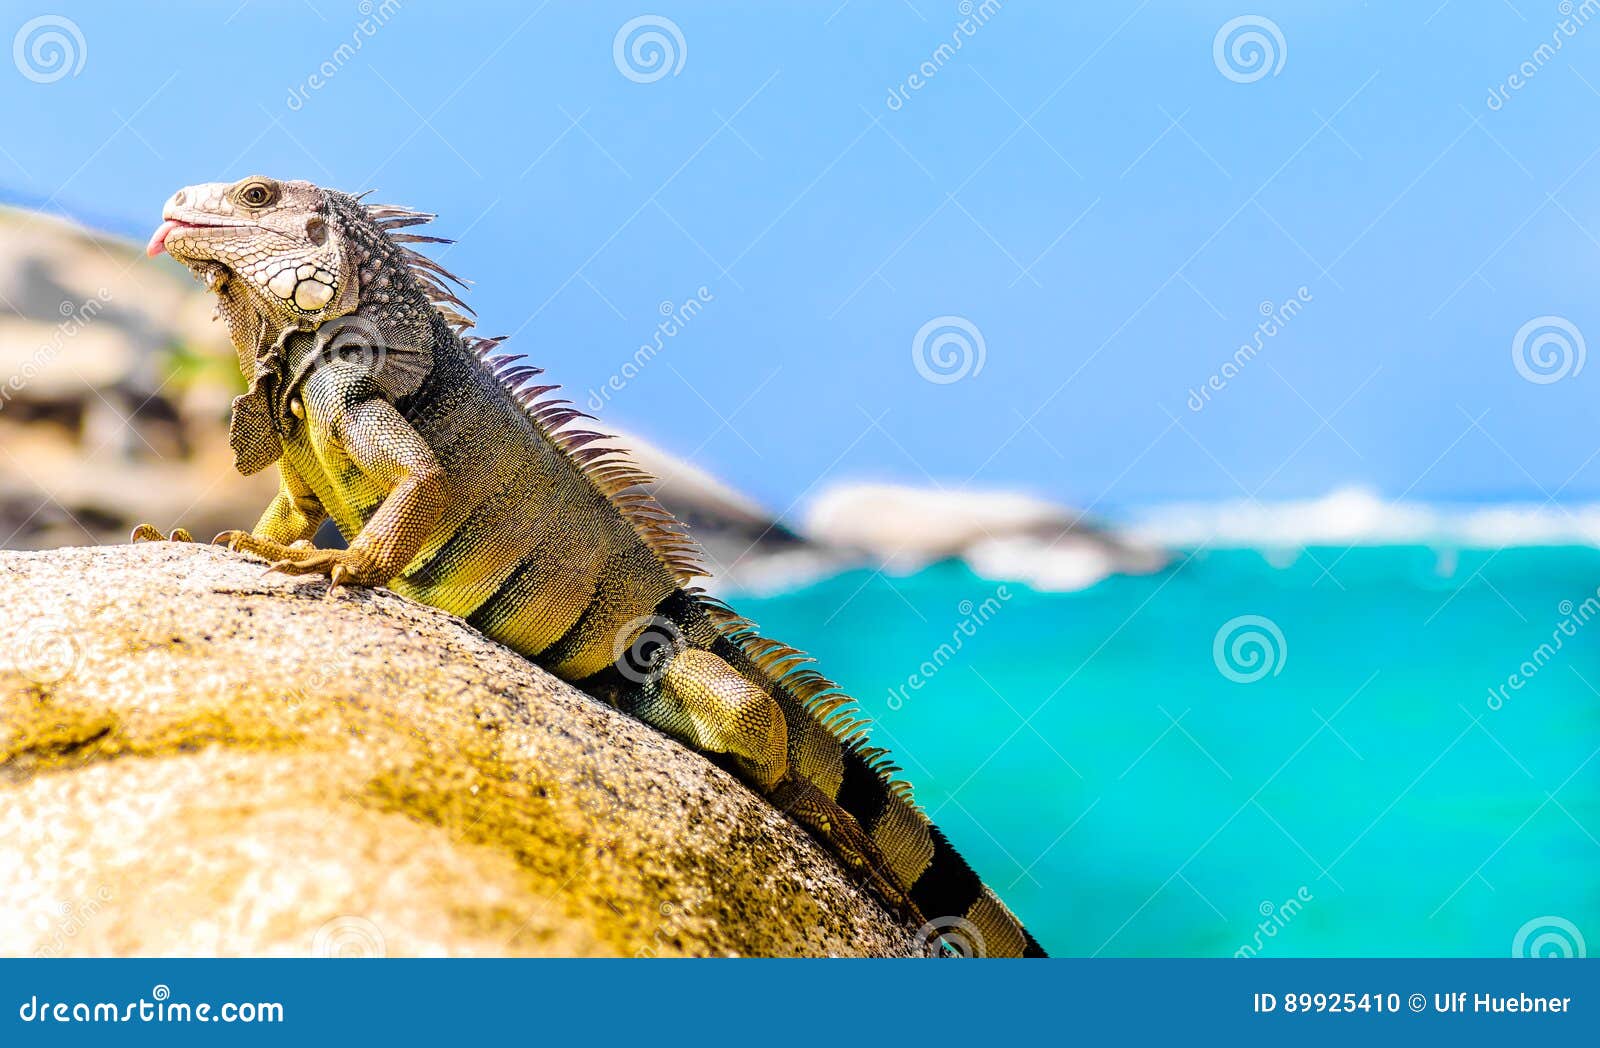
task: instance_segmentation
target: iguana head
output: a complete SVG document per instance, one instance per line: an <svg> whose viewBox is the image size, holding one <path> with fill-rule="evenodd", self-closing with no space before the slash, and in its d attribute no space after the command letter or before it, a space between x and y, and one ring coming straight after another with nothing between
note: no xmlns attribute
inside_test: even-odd
<svg viewBox="0 0 1600 1048"><path fill-rule="evenodd" d="M307 182L252 176L234 183L203 183L179 189L163 206L163 220L146 247L150 256L166 252L189 268L215 295L251 390L284 367L289 345L315 345L325 358L358 356L379 387L395 400L410 395L430 372L435 352L450 345L462 350L459 334L471 326L470 311L447 283L464 284L438 264L406 245L451 241L406 231L435 217L431 214L387 204L363 204L359 198ZM313 340L292 338L298 333L316 333Z"/></svg>
<svg viewBox="0 0 1600 1048"><path fill-rule="evenodd" d="M312 327L353 310L359 293L356 264L337 229L329 192L311 183L252 176L234 183L203 183L182 188L165 203L162 222L146 246L150 256L166 251L223 296L245 297L253 311L275 329Z"/></svg>

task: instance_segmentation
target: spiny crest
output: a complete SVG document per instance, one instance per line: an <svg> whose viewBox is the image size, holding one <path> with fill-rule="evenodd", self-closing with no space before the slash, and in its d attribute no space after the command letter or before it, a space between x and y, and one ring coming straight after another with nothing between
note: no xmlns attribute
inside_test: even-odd
<svg viewBox="0 0 1600 1048"><path fill-rule="evenodd" d="M589 477L683 585L707 573L700 562L700 550L683 525L647 491L654 478L630 461L622 450L601 443L605 435L567 425L590 416L570 405L572 401L552 396L560 387L536 382L544 369L524 364L518 356L496 352L504 339L466 336L476 316L448 284L467 289L469 285L433 260L403 245L414 243L452 243L449 239L399 231L433 221L436 215L394 205L358 204L375 227L397 246L402 261L427 292L432 303L469 349L516 398L543 435ZM891 793L921 815L908 783L893 776L902 770L884 748L867 746L869 722L853 698L809 665L815 661L798 650L758 635L755 624L737 615L728 605L692 589L724 636L739 646L768 679L798 700L813 719L867 764Z"/></svg>
<svg viewBox="0 0 1600 1048"><path fill-rule="evenodd" d="M681 584L707 574L700 561L700 549L679 521L646 490L654 478L632 463L621 449L594 442L605 439L601 434L578 428L568 428L568 422L591 417L571 406L570 400L553 397L558 385L535 383L542 369L521 363L521 357L496 352L504 337L486 338L467 335L477 316L448 284L467 290L471 285L428 257L404 245L416 243L450 244L450 239L400 231L433 221L437 215L395 205L358 204L371 224L396 246L400 258L427 293L431 303L462 340L467 349L480 359L517 400L546 439L579 468L623 515Z"/></svg>
<svg viewBox="0 0 1600 1048"><path fill-rule="evenodd" d="M604 497L623 515L681 585L707 574L700 560L700 549L682 524L647 491L654 478L631 461L623 450L602 442L606 435L567 425L573 421L593 417L571 406L571 401L553 396L560 386L538 382L543 369L525 364L520 357L495 352L505 337L464 337L465 345L513 395L545 438L572 462L594 483Z"/></svg>
<svg viewBox="0 0 1600 1048"><path fill-rule="evenodd" d="M393 243L397 245L400 258L427 293L432 304L459 335L475 324L475 313L458 295L450 283L466 291L470 286L470 282L458 277L429 257L404 245L413 243L452 244L451 239L399 231L409 227L434 221L437 215L395 205L379 204L361 204L366 218ZM364 193L354 199L359 200L368 194Z"/></svg>
<svg viewBox="0 0 1600 1048"><path fill-rule="evenodd" d="M801 651L759 635L755 624L739 615L724 602L696 591L695 595L708 612L725 638L736 644L768 679L801 702L808 713L846 747L864 760L869 768L880 778L891 793L920 815L922 811L913 798L910 784L893 776L904 770L894 762L886 749L867 745L870 720L863 716L856 700L810 666L815 660Z"/></svg>

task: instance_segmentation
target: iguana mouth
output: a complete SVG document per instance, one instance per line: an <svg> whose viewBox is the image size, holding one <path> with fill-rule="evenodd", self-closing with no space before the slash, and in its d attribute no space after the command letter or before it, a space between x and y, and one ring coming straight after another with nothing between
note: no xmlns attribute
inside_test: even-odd
<svg viewBox="0 0 1600 1048"><path fill-rule="evenodd" d="M246 223L205 222L197 222L173 219L165 219L152 235L146 247L147 257L154 257L164 252L166 239L175 231L186 228L203 228L210 227L225 228L242 226Z"/></svg>

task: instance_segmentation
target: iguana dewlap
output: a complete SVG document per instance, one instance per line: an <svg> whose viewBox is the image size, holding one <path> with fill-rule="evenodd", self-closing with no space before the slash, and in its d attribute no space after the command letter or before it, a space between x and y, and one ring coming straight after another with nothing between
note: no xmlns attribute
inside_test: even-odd
<svg viewBox="0 0 1600 1048"><path fill-rule="evenodd" d="M1043 955L1036 941L925 817L883 750L869 747L854 703L795 650L757 635L753 625L689 584L702 573L687 533L642 487L650 480L594 434L566 425L579 414L514 357L495 353L499 340L468 336L470 312L449 285L457 279L406 244L445 241L402 231L434 216L375 204L305 182L253 178L186 187L168 201L148 252L172 254L215 292L250 389L235 401L229 437L240 471L251 473L277 463L281 488L251 532L227 532L217 541L267 559L286 573L327 575L333 584L378 585L451 612L562 678L646 721L728 768L815 834L891 906L965 952L994 956ZM345 550L313 549L309 539L330 517L349 543ZM160 537L147 526L135 538Z"/></svg>

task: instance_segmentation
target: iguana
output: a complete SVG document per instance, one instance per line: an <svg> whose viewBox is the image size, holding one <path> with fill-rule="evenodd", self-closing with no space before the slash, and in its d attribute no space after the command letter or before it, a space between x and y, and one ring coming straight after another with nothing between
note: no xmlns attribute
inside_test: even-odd
<svg viewBox="0 0 1600 1048"><path fill-rule="evenodd" d="M935 945L994 956L1043 956L1041 947L919 809L885 750L869 747L856 704L795 649L759 636L754 625L691 584L703 572L688 533L644 488L650 479L595 434L569 424L581 416L518 357L498 352L501 339L472 336L472 312L454 290L466 285L409 244L450 241L406 231L435 217L297 181L251 178L183 187L167 201L147 253L170 253L215 293L249 390L234 400L229 439L239 471L247 475L277 463L281 487L251 532L226 531L214 541L267 560L284 573L327 575L331 585L383 586L457 616L575 686L645 721L725 767L824 842L846 867ZM349 544L345 549L315 548L309 540L329 516ZM160 531L142 524L134 540L162 539Z"/></svg>

